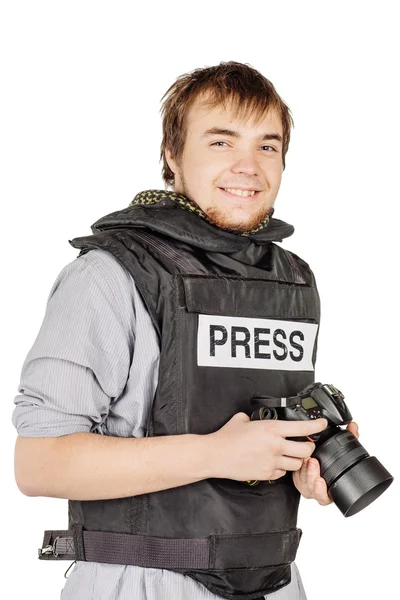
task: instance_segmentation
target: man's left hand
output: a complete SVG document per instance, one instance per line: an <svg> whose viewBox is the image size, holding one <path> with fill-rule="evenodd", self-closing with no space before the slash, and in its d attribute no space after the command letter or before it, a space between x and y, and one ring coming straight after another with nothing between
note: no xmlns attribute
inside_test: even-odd
<svg viewBox="0 0 400 600"><path fill-rule="evenodd" d="M320 470L319 461L314 458L310 458L306 459L303 459L303 466L298 470L293 472L293 479L295 486L302 496L308 499L312 498L317 500L320 505L325 506L331 504L332 501L327 492L327 486L325 481L320 475ZM358 439L359 437L358 426L356 422L352 421L346 428Z"/></svg>

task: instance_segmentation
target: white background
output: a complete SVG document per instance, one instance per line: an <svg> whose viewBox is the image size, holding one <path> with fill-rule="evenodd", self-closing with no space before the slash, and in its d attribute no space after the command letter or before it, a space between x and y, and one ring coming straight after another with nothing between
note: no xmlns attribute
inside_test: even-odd
<svg viewBox="0 0 400 600"><path fill-rule="evenodd" d="M39 330L50 288L60 270L78 255L67 240L90 233L90 225L103 215L128 205L135 193L148 188L163 188L159 158L161 127L159 112L161 96L181 73L230 60L250 63L270 79L293 113L295 126L274 216L294 224L296 232L282 244L309 262L315 273L323 305L316 379L341 388L360 429L360 442L395 475L395 482L379 499L359 514L346 520L335 506L322 507L312 500L302 500L298 524L305 532L296 558L309 600L394 598L399 593L399 367L398 228L399 206L399 50L396 2L218 1L180 2L24 1L3 1L0 16L1 114L2 310L2 502L1 514L2 590L9 589L6 598L58 598L69 562L39 562L36 557L44 529L67 527L67 500L24 497L16 486L12 467L16 432L10 421L22 364Z"/></svg>

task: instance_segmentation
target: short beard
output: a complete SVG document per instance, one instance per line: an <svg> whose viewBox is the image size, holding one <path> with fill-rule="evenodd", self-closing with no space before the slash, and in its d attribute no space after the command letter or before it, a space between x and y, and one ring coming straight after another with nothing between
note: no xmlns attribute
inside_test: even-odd
<svg viewBox="0 0 400 600"><path fill-rule="evenodd" d="M210 223L222 229L235 233L242 233L251 231L259 226L266 216L272 212L272 207L267 211L263 208L249 220L244 220L233 223L232 222L230 214L221 210L217 207L211 207L205 211L201 209L189 192L182 171L180 171L180 178L183 191L182 192L192 203L204 213Z"/></svg>
<svg viewBox="0 0 400 600"><path fill-rule="evenodd" d="M219 228L230 231L234 233L242 233L251 231L258 227L269 213L269 211L266 212L264 208L263 208L250 219L244 220L240 220L232 224L232 218L230 214L222 211L217 207L212 207L207 210L207 215L210 221Z"/></svg>

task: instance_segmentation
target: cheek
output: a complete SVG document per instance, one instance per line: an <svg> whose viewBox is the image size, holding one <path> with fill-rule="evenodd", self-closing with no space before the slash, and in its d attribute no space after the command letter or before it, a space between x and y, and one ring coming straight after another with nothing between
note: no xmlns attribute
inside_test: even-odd
<svg viewBox="0 0 400 600"><path fill-rule="evenodd" d="M198 180L205 180L212 181L221 177L221 173L230 168L230 163L227 154L210 151L208 148L196 147L187 153L187 168L191 175Z"/></svg>
<svg viewBox="0 0 400 600"><path fill-rule="evenodd" d="M280 162L275 174L275 181L278 186L281 184L282 176L283 172L282 170L283 166L281 162Z"/></svg>
<svg viewBox="0 0 400 600"><path fill-rule="evenodd" d="M269 165L269 169L265 169L264 173L265 179L269 186L270 190L278 190L281 184L282 177L282 173L281 166L278 164L274 165Z"/></svg>
<svg viewBox="0 0 400 600"><path fill-rule="evenodd" d="M274 169L271 170L271 172L274 184L275 185L279 186L281 183L283 171L282 172L283 166L283 164L281 160L279 162L278 160L274 166Z"/></svg>
<svg viewBox="0 0 400 600"><path fill-rule="evenodd" d="M207 161L208 160L196 160L196 163L193 163L190 169L190 173L192 184L196 186L196 189L202 189L202 190L214 188L221 179L221 173L222 171L218 164Z"/></svg>

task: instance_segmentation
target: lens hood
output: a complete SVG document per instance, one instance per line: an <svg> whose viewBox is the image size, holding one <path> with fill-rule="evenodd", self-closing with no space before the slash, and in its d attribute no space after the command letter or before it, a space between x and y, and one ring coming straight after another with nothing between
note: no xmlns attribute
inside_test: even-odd
<svg viewBox="0 0 400 600"><path fill-rule="evenodd" d="M341 511L345 517L352 516L366 507L382 494L389 486L393 480L392 476L376 457L372 456L368 456L356 464L336 479L328 491L331 498Z"/></svg>

